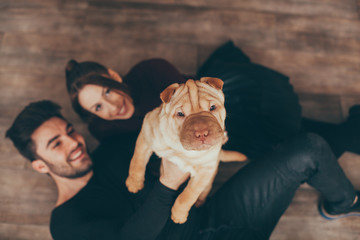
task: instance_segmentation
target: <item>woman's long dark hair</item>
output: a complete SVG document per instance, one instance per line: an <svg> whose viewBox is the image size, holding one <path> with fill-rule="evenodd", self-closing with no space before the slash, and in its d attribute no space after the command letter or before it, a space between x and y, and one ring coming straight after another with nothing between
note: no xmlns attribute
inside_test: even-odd
<svg viewBox="0 0 360 240"><path fill-rule="evenodd" d="M124 93L130 96L130 93L126 84L117 81L109 77L108 69L102 65L98 63L94 62L85 62L79 63L74 60L70 60L67 65L65 70L66 74L66 84L67 90L71 100L72 106L74 110L80 117L84 121L88 122L92 119L97 117L97 116L84 109L79 103L78 98L79 93L85 86L90 84L108 88L117 91Z"/></svg>

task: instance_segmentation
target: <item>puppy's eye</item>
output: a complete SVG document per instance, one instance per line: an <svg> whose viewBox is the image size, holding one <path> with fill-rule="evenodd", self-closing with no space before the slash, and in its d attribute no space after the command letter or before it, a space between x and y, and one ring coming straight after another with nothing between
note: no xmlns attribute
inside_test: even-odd
<svg viewBox="0 0 360 240"><path fill-rule="evenodd" d="M210 111L212 111L216 109L216 106L215 105L211 105L210 107Z"/></svg>
<svg viewBox="0 0 360 240"><path fill-rule="evenodd" d="M184 113L179 111L178 113L177 111L177 116L182 117L186 116L184 114Z"/></svg>

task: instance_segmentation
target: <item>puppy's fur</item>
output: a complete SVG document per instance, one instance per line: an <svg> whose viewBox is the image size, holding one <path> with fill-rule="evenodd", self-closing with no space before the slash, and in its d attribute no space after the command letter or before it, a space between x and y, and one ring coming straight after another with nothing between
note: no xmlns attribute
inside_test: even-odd
<svg viewBox="0 0 360 240"><path fill-rule="evenodd" d="M163 91L160 96L163 102L159 107L148 113L145 117L142 128L137 140L134 154L130 164L129 175L126 181L126 185L129 191L135 193L143 188L145 171L146 166L152 153L155 152L159 157L167 159L176 164L182 169L191 174L190 180L184 190L178 197L173 205L171 218L176 223L184 223L187 219L188 213L193 204L200 205L204 202L210 190L218 168L219 160L226 161L246 161L246 155L233 151L226 151L221 149L222 145L227 141L227 137L224 124L226 115L224 104L224 95L222 91L223 83L221 79L204 77L199 81L189 80L184 84L172 84Z"/></svg>

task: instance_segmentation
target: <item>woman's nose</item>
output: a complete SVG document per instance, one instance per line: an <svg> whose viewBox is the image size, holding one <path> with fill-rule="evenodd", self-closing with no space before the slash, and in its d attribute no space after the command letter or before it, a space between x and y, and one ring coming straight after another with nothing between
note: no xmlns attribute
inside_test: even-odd
<svg viewBox="0 0 360 240"><path fill-rule="evenodd" d="M114 112L112 111L116 110L117 107L114 103L108 102L107 105L109 112Z"/></svg>

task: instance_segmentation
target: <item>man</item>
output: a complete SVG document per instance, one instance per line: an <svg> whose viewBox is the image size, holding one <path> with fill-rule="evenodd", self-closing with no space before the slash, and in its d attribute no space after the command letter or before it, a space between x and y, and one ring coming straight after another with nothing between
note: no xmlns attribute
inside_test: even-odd
<svg viewBox="0 0 360 240"><path fill-rule="evenodd" d="M359 195L345 176L336 159L323 139L313 134L305 134L279 145L275 151L262 160L251 162L237 173L200 208L193 208L186 223L182 224L174 224L170 218L170 210L177 196L180 185L185 182L189 175L178 170L176 166L165 160L163 173L158 180L150 174L146 176L145 188L137 194L130 194L125 187L125 182L136 136L127 143L119 143L113 138L98 148L91 157L87 154L85 141L64 118L61 114L59 106L49 101L42 101L29 104L18 116L6 134L12 141L21 154L30 160L34 169L39 172L49 174L56 183L59 195L55 208L52 213L50 228L54 239L78 240L83 239L194 239L268 239L278 220L289 205L296 190L302 182L307 182L319 190L325 199L321 207L321 213L333 218L338 218L338 214L349 215L358 214L360 209Z"/></svg>

